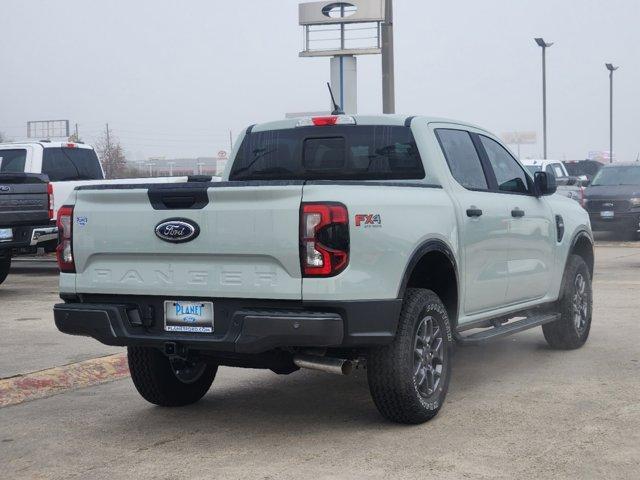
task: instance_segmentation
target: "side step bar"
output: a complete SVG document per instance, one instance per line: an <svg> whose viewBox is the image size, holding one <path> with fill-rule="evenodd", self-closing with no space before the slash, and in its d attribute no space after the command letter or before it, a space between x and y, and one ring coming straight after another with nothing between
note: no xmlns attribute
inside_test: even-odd
<svg viewBox="0 0 640 480"><path fill-rule="evenodd" d="M479 344L488 341L500 338L548 323L558 320L560 317L560 313L543 313L529 316L523 319L502 324L498 326L491 327L470 335L462 336L458 331L456 338L459 344L466 346Z"/></svg>

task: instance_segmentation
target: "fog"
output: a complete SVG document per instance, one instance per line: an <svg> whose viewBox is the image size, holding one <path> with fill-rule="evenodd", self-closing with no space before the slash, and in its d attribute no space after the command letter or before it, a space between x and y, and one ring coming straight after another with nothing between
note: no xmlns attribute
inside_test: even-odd
<svg viewBox="0 0 640 480"><path fill-rule="evenodd" d="M235 135L248 124L282 118L286 112L324 110L328 105L325 83L329 78L329 60L299 58L303 33L297 22L297 0L258 1L75 0L2 0L0 7L0 131L15 140L25 137L27 120L62 118L78 124L80 136L89 143L98 136L107 121L133 161L152 156L214 156L221 149L228 149L230 130ZM474 122L498 134L513 130L538 131L538 144L522 146L522 156L542 155L541 53L533 38L539 35L554 43L547 55L549 157L564 159L585 158L590 150L608 150L609 92L605 61L621 66L615 74L615 149L617 160L635 160L640 153L636 132L640 123L640 100L636 92L640 83L640 3L635 0L483 0L437 1L395 0L396 109L400 113L442 116ZM381 113L380 56L359 56L359 113Z"/></svg>

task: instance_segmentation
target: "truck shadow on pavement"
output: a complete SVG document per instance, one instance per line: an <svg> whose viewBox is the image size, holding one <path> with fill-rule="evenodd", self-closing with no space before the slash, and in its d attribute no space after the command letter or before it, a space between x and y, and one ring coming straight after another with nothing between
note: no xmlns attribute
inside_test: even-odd
<svg viewBox="0 0 640 480"><path fill-rule="evenodd" d="M305 431L347 430L371 427L376 430L385 427L398 427L380 417L369 394L365 370L357 370L348 378L318 372L300 371L288 376L279 376L267 371L243 371L236 369L222 368L209 393L197 404L185 408L169 409L151 406L138 397L133 401L130 395L122 399L126 409L134 409L137 423L148 425L161 425L169 429L179 428L187 431L229 429L247 434L253 431L262 434L273 433L298 426ZM457 349L454 357L453 374L448 398L442 411L456 408L455 403L469 397L494 395L498 384L521 384L524 377L538 374L537 370L552 366L557 359L553 351L545 346L544 339L531 336L519 341L506 340L483 346ZM121 428L129 429L127 418L122 418ZM135 392L131 384L130 393Z"/></svg>

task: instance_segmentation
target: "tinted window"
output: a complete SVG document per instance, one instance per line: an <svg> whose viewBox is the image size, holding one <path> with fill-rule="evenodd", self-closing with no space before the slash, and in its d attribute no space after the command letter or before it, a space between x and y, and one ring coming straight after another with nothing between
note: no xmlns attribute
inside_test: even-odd
<svg viewBox="0 0 640 480"><path fill-rule="evenodd" d="M557 178L563 178L565 177L564 172L562 167L563 166L558 163L554 163L552 164L548 164L545 170L548 173L552 174Z"/></svg>
<svg viewBox="0 0 640 480"><path fill-rule="evenodd" d="M486 178L479 157L469 133L461 130L441 129L437 129L436 132L450 169L453 176L463 187L475 189L488 189Z"/></svg>
<svg viewBox="0 0 640 480"><path fill-rule="evenodd" d="M636 185L640 186L640 165L636 166L627 166L605 167L598 172L591 183L592 186L607 186L630 185Z"/></svg>
<svg viewBox="0 0 640 480"><path fill-rule="evenodd" d="M15 149L13 150L0 150L0 173L20 173L24 172L27 153L26 149Z"/></svg>
<svg viewBox="0 0 640 480"><path fill-rule="evenodd" d="M539 165L525 165L525 167L530 173L533 176L536 172L541 171L541 166Z"/></svg>
<svg viewBox="0 0 640 480"><path fill-rule="evenodd" d="M297 179L421 179L425 177L422 161L410 128L395 126L323 126L252 132L245 137L236 157L230 175L230 180Z"/></svg>
<svg viewBox="0 0 640 480"><path fill-rule="evenodd" d="M47 174L51 181L90 180L103 178L98 159L94 151L90 149L72 148L45 148L43 156L42 173Z"/></svg>
<svg viewBox="0 0 640 480"><path fill-rule="evenodd" d="M513 157L509 154L507 150L494 140L484 136L479 136L483 145L497 180L499 190L508 192L519 193L529 193L528 179L523 169Z"/></svg>

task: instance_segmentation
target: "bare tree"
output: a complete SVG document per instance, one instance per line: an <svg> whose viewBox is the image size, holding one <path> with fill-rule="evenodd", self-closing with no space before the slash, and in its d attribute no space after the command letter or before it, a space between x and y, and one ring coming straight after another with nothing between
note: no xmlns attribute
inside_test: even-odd
<svg viewBox="0 0 640 480"><path fill-rule="evenodd" d="M123 148L117 139L107 125L101 136L95 143L96 150L101 160L105 175L107 179L114 178L121 178L126 171L127 163Z"/></svg>
<svg viewBox="0 0 640 480"><path fill-rule="evenodd" d="M2 143L6 141L7 141L7 137L5 136L3 132L0 131L0 143Z"/></svg>

